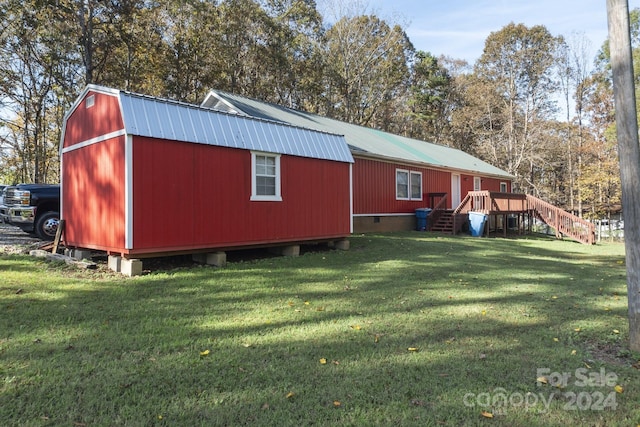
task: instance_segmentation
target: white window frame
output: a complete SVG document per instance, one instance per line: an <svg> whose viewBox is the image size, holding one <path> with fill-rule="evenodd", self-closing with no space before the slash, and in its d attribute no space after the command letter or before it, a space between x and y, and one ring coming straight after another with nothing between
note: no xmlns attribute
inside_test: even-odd
<svg viewBox="0 0 640 427"><path fill-rule="evenodd" d="M281 190L281 172L280 163L281 155L272 153L260 152L255 152L251 151L251 177L252 191L250 201L282 201ZM256 162L258 156L263 157L275 158L275 194L271 195L257 195L257 173Z"/></svg>
<svg viewBox="0 0 640 427"><path fill-rule="evenodd" d="M92 94L85 99L85 108L88 109L94 106L95 104L95 96L96 95Z"/></svg>
<svg viewBox="0 0 640 427"><path fill-rule="evenodd" d="M508 186L507 182L500 182L500 192L507 193L508 191Z"/></svg>
<svg viewBox="0 0 640 427"><path fill-rule="evenodd" d="M482 187L482 181L481 177L475 176L474 179L474 191L481 191Z"/></svg>
<svg viewBox="0 0 640 427"><path fill-rule="evenodd" d="M419 188L418 195L414 197L412 193L409 196L411 200L415 200L420 201L423 199L422 190L422 172L412 171L410 172L409 187L410 193L412 192L414 180L416 180L419 184Z"/></svg>
<svg viewBox="0 0 640 427"><path fill-rule="evenodd" d="M422 173L420 172L401 169L396 169L396 177L395 182L396 188L396 200L413 200L420 201L423 199L422 190ZM407 196L402 198L399 194L398 189L399 182L398 178L400 173L406 174L407 178L407 182L405 187ZM412 183L416 182L416 180L419 184L419 196L413 196L412 191L413 187Z"/></svg>

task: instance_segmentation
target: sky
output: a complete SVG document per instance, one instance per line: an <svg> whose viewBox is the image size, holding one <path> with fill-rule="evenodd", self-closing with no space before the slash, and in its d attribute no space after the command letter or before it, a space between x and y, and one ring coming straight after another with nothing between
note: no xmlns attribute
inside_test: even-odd
<svg viewBox="0 0 640 427"><path fill-rule="evenodd" d="M481 56L485 41L491 32L498 31L511 22L524 24L528 27L536 25L544 25L553 36L563 35L568 41L573 37L589 39L593 58L608 36L606 0L367 0L361 2L368 8L367 13L373 13L388 21L401 24L416 49L429 52L436 56L444 55L456 59L465 59L471 65ZM640 0L628 0L629 9L640 8Z"/></svg>

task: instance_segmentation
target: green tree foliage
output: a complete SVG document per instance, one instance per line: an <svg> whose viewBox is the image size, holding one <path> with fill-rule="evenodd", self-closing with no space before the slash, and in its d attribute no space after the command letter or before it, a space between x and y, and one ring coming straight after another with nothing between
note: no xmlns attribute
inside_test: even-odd
<svg viewBox="0 0 640 427"><path fill-rule="evenodd" d="M58 20L57 9L47 4L41 6L35 1L21 1L5 0L0 5L3 12L3 27L0 36L0 86L0 97L3 101L5 114L2 120L4 131L1 135L3 154L9 153L14 156L7 165L6 179L13 181L45 182L56 179L58 173L57 142L60 137L60 125L61 113L67 105L58 98L66 83L68 68L62 48L70 45L63 25Z"/></svg>
<svg viewBox="0 0 640 427"><path fill-rule="evenodd" d="M414 127L409 136L418 137L438 143L442 141L444 132L450 122L450 115L452 104L452 78L448 70L440 65L437 58L427 52L418 51L415 57L415 62L411 71L410 99L409 104L413 118L412 123Z"/></svg>

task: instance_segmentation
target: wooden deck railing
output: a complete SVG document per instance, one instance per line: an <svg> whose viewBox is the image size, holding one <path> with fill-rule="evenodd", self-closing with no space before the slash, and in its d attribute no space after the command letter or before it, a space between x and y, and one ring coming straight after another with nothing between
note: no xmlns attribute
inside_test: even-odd
<svg viewBox="0 0 640 427"><path fill-rule="evenodd" d="M507 193L484 191L470 191L453 213L458 213L479 212L487 214L510 213L523 212L529 209L527 202L526 195L514 193Z"/></svg>
<svg viewBox="0 0 640 427"><path fill-rule="evenodd" d="M595 244L595 227L592 223L565 211L549 203L530 195L511 193L505 193L485 191L472 191L467 194L460 204L454 211L454 221L456 214L472 212L478 212L491 215L529 212L546 224L554 228L557 237L567 236L582 243Z"/></svg>

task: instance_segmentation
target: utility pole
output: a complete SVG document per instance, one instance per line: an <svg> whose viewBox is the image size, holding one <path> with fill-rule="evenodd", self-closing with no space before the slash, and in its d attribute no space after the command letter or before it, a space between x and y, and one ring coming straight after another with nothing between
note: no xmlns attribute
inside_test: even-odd
<svg viewBox="0 0 640 427"><path fill-rule="evenodd" d="M615 106L615 112L622 190L622 204L625 223L624 231L626 260L630 347L631 351L640 351L640 152L633 72L633 66L630 33L628 0L607 0L607 7L609 36Z"/></svg>

